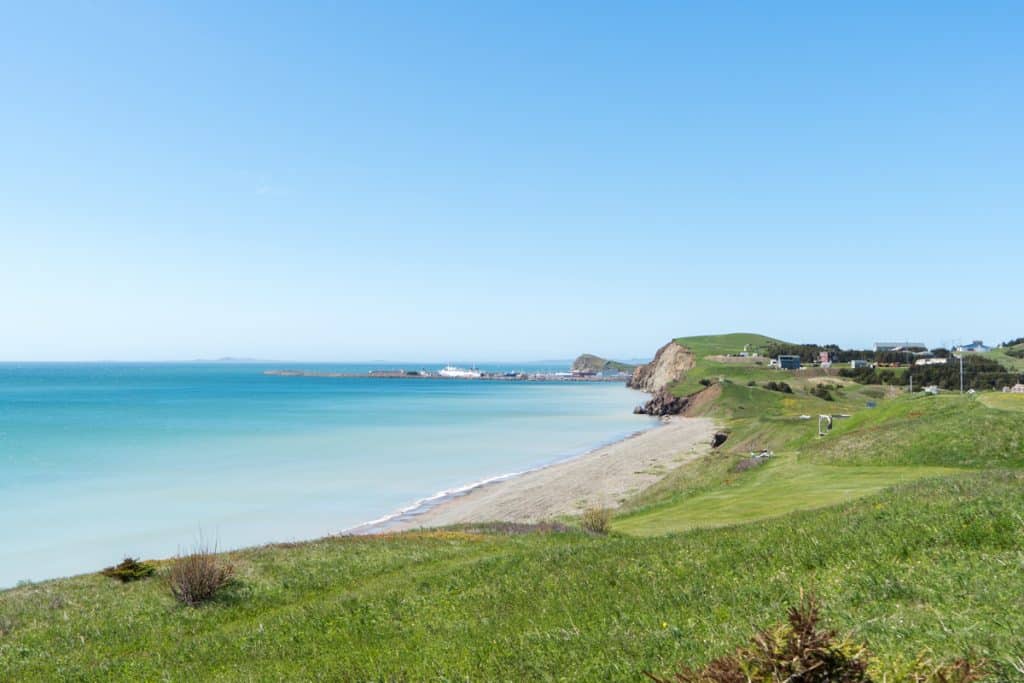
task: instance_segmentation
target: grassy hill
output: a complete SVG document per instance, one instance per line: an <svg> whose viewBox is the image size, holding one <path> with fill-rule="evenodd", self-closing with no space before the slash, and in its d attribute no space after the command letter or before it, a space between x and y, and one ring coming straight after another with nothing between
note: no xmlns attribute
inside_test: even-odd
<svg viewBox="0 0 1024 683"><path fill-rule="evenodd" d="M571 367L574 372L617 372L628 373L633 371L636 366L630 364L604 358L592 354L584 353L577 357L574 361Z"/></svg>
<svg viewBox="0 0 1024 683"><path fill-rule="evenodd" d="M1004 348L996 348L981 355L985 356L998 362L1008 368L1017 371L1024 372L1024 344L1018 344L1013 346Z"/></svg>
<svg viewBox="0 0 1024 683"><path fill-rule="evenodd" d="M183 608L169 594L163 565L156 577L125 585L96 574L45 582L0 593L0 680L256 680L488 681L641 680L643 670L670 671L680 661L699 665L745 642L755 624L772 623L805 591L820 595L829 625L864 639L886 662L907 661L926 651L939 660L985 660L991 681L1024 679L1024 571L1024 397L980 393L977 397L901 395L894 388L861 386L819 370L787 372L729 355L770 339L756 335L681 338L698 356L697 365L675 391L713 380L717 397L699 410L718 419L730 437L714 455L677 470L632 500L614 517L610 536L591 535L575 529L488 526L254 548L229 554L240 579L211 605ZM819 413L847 414L825 438L816 436ZM752 464L749 453L766 447L776 454L764 464ZM787 383L789 392L765 388L771 381Z"/></svg>

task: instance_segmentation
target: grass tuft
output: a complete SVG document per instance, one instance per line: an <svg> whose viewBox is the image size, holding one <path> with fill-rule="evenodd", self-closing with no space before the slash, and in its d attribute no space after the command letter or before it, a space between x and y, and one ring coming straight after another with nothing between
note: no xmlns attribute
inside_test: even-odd
<svg viewBox="0 0 1024 683"><path fill-rule="evenodd" d="M216 597L219 592L234 580L234 567L221 559L217 554L216 549L200 544L191 553L175 558L172 563L169 580L172 594L181 602L190 606L196 606L209 601Z"/></svg>
<svg viewBox="0 0 1024 683"><path fill-rule="evenodd" d="M612 513L609 508L595 508L585 510L581 519L581 525L583 529L591 533L604 535L609 532L611 525Z"/></svg>

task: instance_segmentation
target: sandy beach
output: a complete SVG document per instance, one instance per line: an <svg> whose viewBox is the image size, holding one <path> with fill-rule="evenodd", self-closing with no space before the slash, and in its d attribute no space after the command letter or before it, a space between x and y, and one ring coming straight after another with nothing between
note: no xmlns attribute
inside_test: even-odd
<svg viewBox="0 0 1024 683"><path fill-rule="evenodd" d="M414 514L399 517L381 526L391 531L490 521L538 522L562 515L577 514L589 506L616 507L627 498L661 479L668 471L708 453L716 424L709 418L672 417L657 427L595 450L582 456L508 479L482 485Z"/></svg>

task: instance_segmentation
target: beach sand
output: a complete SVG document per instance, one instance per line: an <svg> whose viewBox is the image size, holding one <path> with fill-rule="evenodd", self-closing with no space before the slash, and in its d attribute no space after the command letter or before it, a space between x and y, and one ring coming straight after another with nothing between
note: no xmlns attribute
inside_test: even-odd
<svg viewBox="0 0 1024 683"><path fill-rule="evenodd" d="M482 485L417 513L397 518L383 525L388 532L420 528L492 521L536 522L563 515L577 514L587 507L616 507L627 498L663 478L667 472L710 452L710 442L715 429L715 423L709 418L672 417L657 427L595 450L582 456L508 479Z"/></svg>

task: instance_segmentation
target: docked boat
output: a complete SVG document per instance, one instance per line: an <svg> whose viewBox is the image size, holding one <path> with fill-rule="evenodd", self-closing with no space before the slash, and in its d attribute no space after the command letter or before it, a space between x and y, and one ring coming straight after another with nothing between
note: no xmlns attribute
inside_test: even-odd
<svg viewBox="0 0 1024 683"><path fill-rule="evenodd" d="M477 379L481 378L482 374L478 369L466 369L449 365L438 371L439 376L448 378Z"/></svg>

